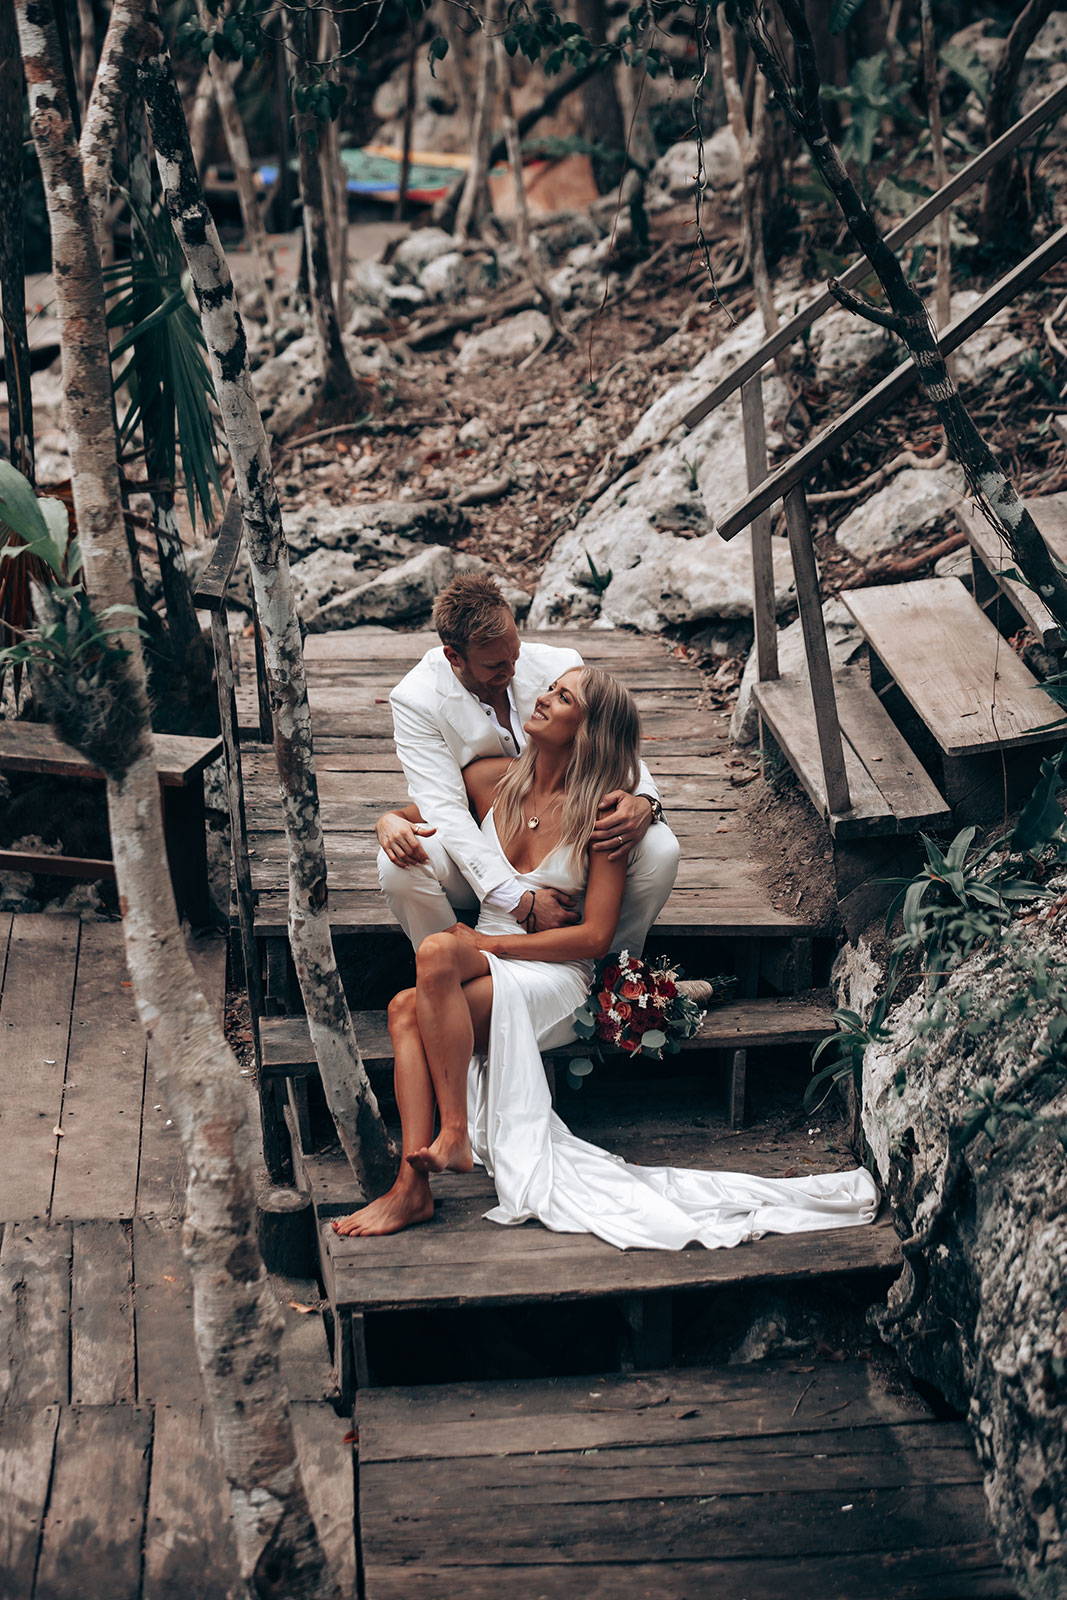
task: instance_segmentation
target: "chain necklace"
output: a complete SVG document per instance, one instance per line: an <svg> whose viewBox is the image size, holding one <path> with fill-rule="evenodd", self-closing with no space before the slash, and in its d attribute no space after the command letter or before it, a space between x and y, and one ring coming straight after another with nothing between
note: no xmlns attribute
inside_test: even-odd
<svg viewBox="0 0 1067 1600"><path fill-rule="evenodd" d="M541 825L542 818L539 815L531 814L528 818L520 805L520 814L525 825L529 830L534 831ZM561 794L547 804L544 809L546 813L554 806L562 803L563 796Z"/></svg>

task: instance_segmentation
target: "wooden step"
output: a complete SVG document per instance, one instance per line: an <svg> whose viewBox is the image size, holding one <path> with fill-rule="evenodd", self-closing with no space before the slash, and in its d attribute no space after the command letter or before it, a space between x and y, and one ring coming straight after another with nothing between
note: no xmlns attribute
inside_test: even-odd
<svg viewBox="0 0 1067 1600"><path fill-rule="evenodd" d="M697 1034L681 1046L683 1051L718 1050L727 1051L814 1042L835 1030L830 1007L818 995L809 1000L804 997L775 998L738 1001L709 1009ZM305 1017L264 1017L260 1024L263 1075L281 1078L314 1074L317 1067ZM392 1065L392 1050L384 1010L356 1013L353 1018L363 1060L368 1069ZM546 1060L562 1062L589 1052L586 1044L574 1043L546 1053Z"/></svg>
<svg viewBox="0 0 1067 1600"><path fill-rule="evenodd" d="M948 757L966 757L1050 741L1067 732L1067 720L957 578L932 578L898 584L842 591L841 598L863 632L871 648Z"/></svg>
<svg viewBox="0 0 1067 1600"><path fill-rule="evenodd" d="M883 707L863 667L835 668L833 679L852 806L847 812L831 813L828 809L810 686L807 677L784 677L755 685L755 699L761 715L819 813L827 822L836 839L908 833L937 824L949 817L948 805Z"/></svg>
<svg viewBox="0 0 1067 1600"><path fill-rule="evenodd" d="M366 1600L435 1600L445 1592L471 1600L646 1600L690 1600L709 1595L756 1600L1006 1600L1015 1592L998 1559L987 1517L980 1468L965 1424L941 1420L902 1382L869 1361L816 1359L616 1374L360 1390L357 1401L362 1549Z"/></svg>
<svg viewBox="0 0 1067 1600"><path fill-rule="evenodd" d="M1052 613L1033 590L1005 575L1016 568L1016 563L1002 538L995 532L972 501L961 504L956 520L995 587L992 593L1003 593L1030 630L1047 649L1057 650L1067 644L1067 635ZM1027 508L1052 555L1063 563L1067 563L1067 492L1026 499Z"/></svg>

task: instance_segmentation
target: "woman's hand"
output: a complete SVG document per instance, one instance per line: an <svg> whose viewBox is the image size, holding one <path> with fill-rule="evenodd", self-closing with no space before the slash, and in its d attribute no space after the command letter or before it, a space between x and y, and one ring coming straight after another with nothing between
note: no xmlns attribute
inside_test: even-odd
<svg viewBox="0 0 1067 1600"><path fill-rule="evenodd" d="M462 943L485 954L496 954L495 947L496 942L492 937L481 934L464 923L458 921L449 932Z"/></svg>
<svg viewBox="0 0 1067 1600"><path fill-rule="evenodd" d="M419 841L421 837L428 837L437 832L435 828L425 823L412 823L394 812L387 812L378 819L375 830L379 844L389 859L398 867L405 868L429 862L427 854Z"/></svg>

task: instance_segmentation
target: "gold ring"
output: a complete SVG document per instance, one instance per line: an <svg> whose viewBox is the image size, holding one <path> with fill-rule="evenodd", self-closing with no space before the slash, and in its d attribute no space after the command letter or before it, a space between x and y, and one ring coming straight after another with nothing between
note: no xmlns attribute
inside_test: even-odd
<svg viewBox="0 0 1067 1600"><path fill-rule="evenodd" d="M618 836L616 842L618 846L622 846L623 842L624 842L622 836Z"/></svg>

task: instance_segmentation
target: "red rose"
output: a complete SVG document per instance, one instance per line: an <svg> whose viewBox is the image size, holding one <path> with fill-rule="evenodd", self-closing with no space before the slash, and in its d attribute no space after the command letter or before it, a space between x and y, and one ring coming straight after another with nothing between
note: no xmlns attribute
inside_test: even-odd
<svg viewBox="0 0 1067 1600"><path fill-rule="evenodd" d="M610 988L617 982L621 975L621 970L617 963L613 963L605 967L602 976L602 981L606 988Z"/></svg>
<svg viewBox="0 0 1067 1600"><path fill-rule="evenodd" d="M611 991L605 988L598 993L597 997L597 1001L601 1009L604 1011L610 1010L614 1003L614 996Z"/></svg>
<svg viewBox="0 0 1067 1600"><path fill-rule="evenodd" d="M655 992L658 998L675 998L679 992L676 985L671 979L661 978L657 982L655 988Z"/></svg>
<svg viewBox="0 0 1067 1600"><path fill-rule="evenodd" d="M626 1053L635 1054L641 1049L640 1040L629 1036L621 1038L619 1042L620 1049Z"/></svg>
<svg viewBox="0 0 1067 1600"><path fill-rule="evenodd" d="M624 1001L617 1001L614 1008L621 1021L628 1022L633 1015L633 1007Z"/></svg>
<svg viewBox="0 0 1067 1600"><path fill-rule="evenodd" d="M620 984L619 993L625 1000L635 1000L645 991L642 985L637 979L627 978Z"/></svg>

